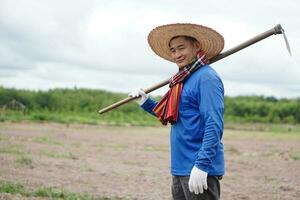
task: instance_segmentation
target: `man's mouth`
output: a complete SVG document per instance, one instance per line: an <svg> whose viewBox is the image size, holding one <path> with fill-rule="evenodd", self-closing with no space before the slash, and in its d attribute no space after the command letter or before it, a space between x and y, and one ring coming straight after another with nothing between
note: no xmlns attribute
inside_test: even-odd
<svg viewBox="0 0 300 200"><path fill-rule="evenodd" d="M180 59L182 60L178 60L175 62L180 63L184 62L184 59Z"/></svg>

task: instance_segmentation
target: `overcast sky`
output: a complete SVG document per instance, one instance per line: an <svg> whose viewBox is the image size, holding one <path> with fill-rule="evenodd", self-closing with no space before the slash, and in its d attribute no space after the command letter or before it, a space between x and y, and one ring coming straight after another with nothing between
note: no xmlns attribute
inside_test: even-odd
<svg viewBox="0 0 300 200"><path fill-rule="evenodd" d="M219 1L215 0L205 1L195 1L153 0L149 1L133 0L120 1L114 0L0 0L0 86L30 89L74 88L72 87L100 89L127 93L136 88L146 88L168 78L177 71L176 65L160 58L153 53L147 43L147 35L155 27L163 24L181 22L196 23L211 27L223 35L225 39L225 51L271 28L280 23L285 30L289 40L293 56L289 57L282 35L274 35L212 65L222 78L225 86L225 95L229 96L244 95L258 95L293 98L300 97L300 5L300 1L292 0L279 1L269 0L263 0L241 1L237 0ZM162 94L167 90L166 86L153 94Z"/></svg>

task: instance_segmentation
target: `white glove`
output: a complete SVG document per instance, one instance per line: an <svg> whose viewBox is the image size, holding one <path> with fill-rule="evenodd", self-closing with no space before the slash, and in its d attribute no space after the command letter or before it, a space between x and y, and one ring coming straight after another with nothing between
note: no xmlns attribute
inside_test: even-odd
<svg viewBox="0 0 300 200"><path fill-rule="evenodd" d="M189 182L189 188L190 192L194 192L196 194L203 193L203 189L207 190L208 186L207 185L207 173L201 170L195 166L194 166L191 172Z"/></svg>
<svg viewBox="0 0 300 200"><path fill-rule="evenodd" d="M136 101L139 105L143 105L144 103L148 98L148 96L143 89L138 89L134 90L127 95L130 97L141 97L136 100Z"/></svg>

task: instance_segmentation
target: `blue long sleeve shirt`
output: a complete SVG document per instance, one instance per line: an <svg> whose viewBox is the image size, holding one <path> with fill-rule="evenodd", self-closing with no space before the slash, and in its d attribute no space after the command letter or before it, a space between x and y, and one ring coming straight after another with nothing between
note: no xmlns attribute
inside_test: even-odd
<svg viewBox="0 0 300 200"><path fill-rule="evenodd" d="M222 142L223 128L224 98L224 90L222 81L214 69L207 64L193 73L184 83L180 99L178 121L171 126L170 142L171 150L171 175L184 176L190 175L191 169L195 166L211 175L219 176L224 174L224 151ZM153 110L157 102L150 98L148 98L145 103L141 106L144 110L154 115Z"/></svg>

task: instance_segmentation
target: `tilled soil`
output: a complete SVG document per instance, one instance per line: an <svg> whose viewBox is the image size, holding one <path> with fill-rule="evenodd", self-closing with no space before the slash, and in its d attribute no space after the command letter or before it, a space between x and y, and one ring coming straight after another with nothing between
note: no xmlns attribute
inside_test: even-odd
<svg viewBox="0 0 300 200"><path fill-rule="evenodd" d="M132 199L147 199L156 200L171 199L170 192L171 177L169 171L169 128L131 127L116 127L85 125L68 125L44 123L0 123L0 182L8 182L19 183L33 190L41 186L50 187L61 187L71 192L80 193L88 193L95 196L118 197ZM271 138L267 137L253 138L238 136L241 134L252 135L248 132L229 130L225 130L223 142L225 147L226 173L221 182L221 199L229 200L248 199L262 200L269 199L300 199L300 137ZM0 199L31 199L23 196L2 193ZM30 163L23 163L19 161L24 157L29 158Z"/></svg>

